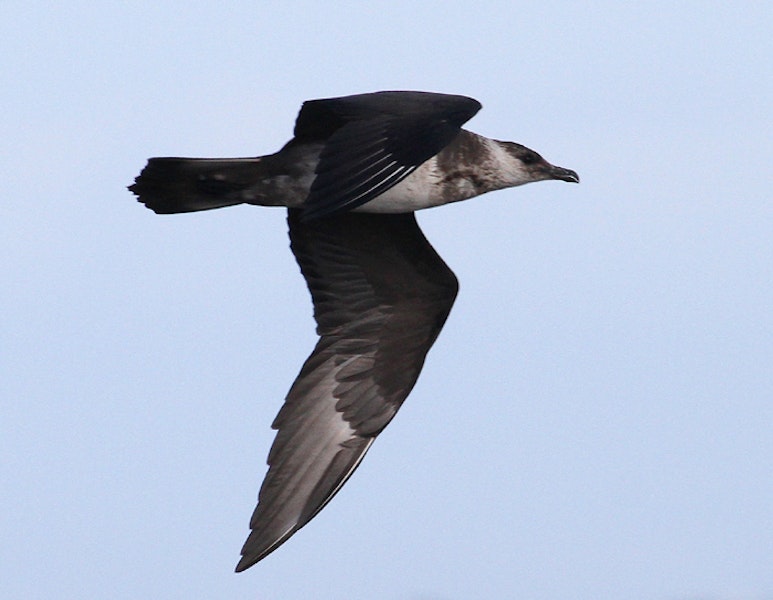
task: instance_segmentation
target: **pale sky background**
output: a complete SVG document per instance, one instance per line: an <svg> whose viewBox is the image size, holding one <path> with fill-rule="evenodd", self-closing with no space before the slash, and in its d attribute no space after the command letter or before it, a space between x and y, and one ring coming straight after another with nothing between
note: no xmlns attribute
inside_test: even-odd
<svg viewBox="0 0 773 600"><path fill-rule="evenodd" d="M613 600L765 600L773 598L773 158L773 7L765 2L251 2L6 2L0 4L0 191L0 344L0 597L9 599L156 598L444 600L482 598ZM247 156L274 152L288 139L302 100L382 89L418 89L471 95L485 106L467 127L490 137L518 141L581 175L580 186L547 181L420 213L423 231L461 280L460 297L413 393L346 487L317 518L274 554L245 573L233 574L274 435L269 426L315 339L309 297L288 247L283 210L252 207L161 217L143 208L125 189L150 155Z"/></svg>

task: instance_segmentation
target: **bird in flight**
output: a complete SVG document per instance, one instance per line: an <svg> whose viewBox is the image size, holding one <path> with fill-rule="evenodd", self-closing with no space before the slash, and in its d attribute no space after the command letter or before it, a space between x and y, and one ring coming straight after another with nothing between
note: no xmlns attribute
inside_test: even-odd
<svg viewBox="0 0 773 600"><path fill-rule="evenodd" d="M130 188L142 204L159 214L193 212L241 204L287 207L291 249L310 290L319 340L300 371L271 427L278 431L268 456L268 471L261 486L237 572L245 570L271 553L315 516L346 483L380 432L385 428L415 385L427 354L448 317L459 287L455 276L422 234L413 213L417 210L463 200L488 192L542 180L580 181L575 171L551 165L536 152L517 143L492 140L461 128L482 107L476 100L463 96L411 91L391 91L306 101L298 114L292 139L277 153L260 157L223 159L152 157Z"/></svg>

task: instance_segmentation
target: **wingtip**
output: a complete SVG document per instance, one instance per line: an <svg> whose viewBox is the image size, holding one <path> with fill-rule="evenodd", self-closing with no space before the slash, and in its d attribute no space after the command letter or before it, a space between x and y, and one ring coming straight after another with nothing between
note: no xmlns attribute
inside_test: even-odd
<svg viewBox="0 0 773 600"><path fill-rule="evenodd" d="M249 560L244 555L237 564L234 570L237 573L242 572L252 566L258 561L254 560Z"/></svg>

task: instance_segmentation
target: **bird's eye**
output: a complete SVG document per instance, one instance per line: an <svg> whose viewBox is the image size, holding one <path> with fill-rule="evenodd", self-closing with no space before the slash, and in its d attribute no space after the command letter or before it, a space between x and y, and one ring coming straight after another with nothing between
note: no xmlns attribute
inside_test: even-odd
<svg viewBox="0 0 773 600"><path fill-rule="evenodd" d="M538 161L538 157L535 153L531 152L529 152L524 154L521 158L521 160L525 165L529 165L534 163Z"/></svg>

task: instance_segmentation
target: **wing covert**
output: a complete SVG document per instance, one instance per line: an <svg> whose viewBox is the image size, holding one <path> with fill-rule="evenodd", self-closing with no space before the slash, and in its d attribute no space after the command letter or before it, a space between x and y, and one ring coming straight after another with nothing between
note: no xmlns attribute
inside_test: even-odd
<svg viewBox="0 0 773 600"><path fill-rule="evenodd" d="M338 98L315 100L304 103L296 122L295 134L297 140L325 140L303 217L309 219L353 209L371 200L401 181L427 160L436 154L454 139L464 124L482 107L476 100L462 96L420 92L380 92Z"/></svg>

